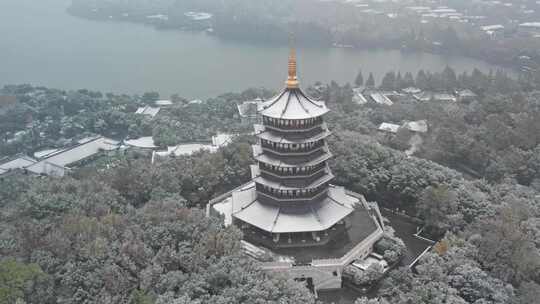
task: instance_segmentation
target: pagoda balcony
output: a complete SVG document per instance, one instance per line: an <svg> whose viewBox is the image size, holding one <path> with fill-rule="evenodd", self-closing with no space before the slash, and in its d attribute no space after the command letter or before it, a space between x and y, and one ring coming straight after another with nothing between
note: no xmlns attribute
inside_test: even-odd
<svg viewBox="0 0 540 304"><path fill-rule="evenodd" d="M287 133L300 133L313 132L319 130L323 131L322 130L326 128L326 124L321 120L320 122L308 125L278 125L274 123L263 123L264 127L270 130Z"/></svg>
<svg viewBox="0 0 540 304"><path fill-rule="evenodd" d="M307 132L277 132L274 130L269 129L262 125L255 125L255 134L260 140L278 144L304 144L316 142L326 138L332 134L332 133L324 122L321 129L317 128Z"/></svg>
<svg viewBox="0 0 540 304"><path fill-rule="evenodd" d="M253 179L256 183L264 188L268 188L267 190L279 192L287 192L292 195L301 194L318 188L322 185L329 183L334 177L329 167L327 167L310 177L304 178L298 178L295 176L287 177L289 178L277 177L266 174L260 170L260 168L256 166L251 166L252 176Z"/></svg>
<svg viewBox="0 0 540 304"><path fill-rule="evenodd" d="M280 119L269 117L263 115L263 122L265 126L269 126L277 128L288 129L306 129L311 128L315 126L322 125L323 121L322 117L317 117L302 119Z"/></svg>
<svg viewBox="0 0 540 304"><path fill-rule="evenodd" d="M319 173L323 169L327 167L326 163L321 163L315 166L298 168L296 167L281 167L271 166L263 163L259 163L259 167L260 171L274 176L279 178L296 177L311 177L315 174Z"/></svg>
<svg viewBox="0 0 540 304"><path fill-rule="evenodd" d="M273 145L263 141L261 144L263 151L275 154L282 156L301 156L310 155L318 151L322 148L326 146L325 141L321 140L315 143L306 144L302 144L302 149L300 144L275 144Z"/></svg>
<svg viewBox="0 0 540 304"><path fill-rule="evenodd" d="M253 145L253 155L256 161L262 163L266 166L270 166L288 168L292 168L311 167L319 165L330 159L332 157L332 153L331 153L326 145L323 148L312 154L307 156L303 155L280 155L273 153L263 153L263 148L259 145Z"/></svg>
<svg viewBox="0 0 540 304"><path fill-rule="evenodd" d="M318 188L303 190L279 190L262 186L260 183L256 185L257 194L267 198L273 200L281 202L288 202L309 201L326 195L328 189L327 184L321 184Z"/></svg>
<svg viewBox="0 0 540 304"><path fill-rule="evenodd" d="M330 174L329 171L324 169L314 173L312 175L306 176L294 175L286 177L282 177L269 173L268 173L263 170L260 171L260 176L267 180L271 181L275 183L279 183L285 187L303 188L308 187L317 181L325 177L325 175Z"/></svg>

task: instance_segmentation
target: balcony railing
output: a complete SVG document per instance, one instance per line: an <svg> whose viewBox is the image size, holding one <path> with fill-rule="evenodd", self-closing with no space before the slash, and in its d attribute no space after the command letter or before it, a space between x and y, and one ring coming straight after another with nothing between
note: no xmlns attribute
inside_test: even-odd
<svg viewBox="0 0 540 304"><path fill-rule="evenodd" d="M314 166L308 169L292 168L277 167L271 168L274 166L269 166L262 163L259 164L259 169L263 172L280 178L283 177L285 178L290 177L294 178L299 177L297 178L306 177L310 177L320 172L326 167L326 163L322 163L316 166Z"/></svg>
<svg viewBox="0 0 540 304"><path fill-rule="evenodd" d="M280 155L309 155L317 151L326 144L323 140L310 144L306 144L303 148L300 144L270 144L265 141L261 141L261 147L266 151Z"/></svg>
<svg viewBox="0 0 540 304"><path fill-rule="evenodd" d="M321 117L298 120L278 119L263 116L263 122L265 126L267 126L284 130L304 130L319 126L323 123L323 119Z"/></svg>
<svg viewBox="0 0 540 304"><path fill-rule="evenodd" d="M275 182L280 183L284 186L289 187L302 188L310 185L319 179L323 177L326 173L323 169L322 171L317 172L310 176L297 176L281 177L266 173L265 171L261 171L261 176L268 180Z"/></svg>
<svg viewBox="0 0 540 304"><path fill-rule="evenodd" d="M274 234L262 230L256 227L246 224L242 225L241 228L245 239L251 243L255 244L259 244L269 248L305 247L314 246L319 246L327 244L330 240L344 234L347 228L345 223L337 223L332 227L324 231L320 231L316 234L319 239L313 239L312 232L286 233L282 233L279 238L276 238ZM295 261L297 263L309 263L311 260L302 259Z"/></svg>
<svg viewBox="0 0 540 304"><path fill-rule="evenodd" d="M265 196L269 198L284 201L312 200L326 193L328 188L326 183L314 189L298 190L281 190L264 187L258 183L256 187L257 193Z"/></svg>

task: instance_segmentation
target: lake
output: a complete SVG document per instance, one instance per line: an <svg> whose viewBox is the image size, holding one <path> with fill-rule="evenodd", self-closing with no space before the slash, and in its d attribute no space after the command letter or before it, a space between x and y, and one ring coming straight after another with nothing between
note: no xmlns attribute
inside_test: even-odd
<svg viewBox="0 0 540 304"><path fill-rule="evenodd" d="M128 93L141 93L147 91L158 91L164 98L175 92L186 98L207 98L227 92L241 91L249 87L281 88L286 77L287 47L253 45L248 43L227 42L206 34L177 31L160 31L147 26L120 22L91 21L71 16L65 12L71 0L0 0L0 85L27 83L65 89L88 88L105 92ZM319 80L325 83L335 79L338 83L352 82L361 67L365 77L372 71L378 80L389 70L415 73L420 69L439 71L448 65L459 72L476 68L485 71L496 67L481 61L460 57L451 57L422 53L407 54L390 50L362 50L331 48L300 48L298 52L299 76L302 84L307 85Z"/></svg>

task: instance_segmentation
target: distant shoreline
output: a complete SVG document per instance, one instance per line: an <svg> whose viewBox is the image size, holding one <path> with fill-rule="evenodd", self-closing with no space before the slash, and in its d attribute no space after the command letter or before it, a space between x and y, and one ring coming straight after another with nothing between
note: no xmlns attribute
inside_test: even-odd
<svg viewBox="0 0 540 304"><path fill-rule="evenodd" d="M168 19L154 18L149 18L143 14L138 16L134 16L126 14L113 16L112 15L93 13L88 10L79 9L73 6L69 6L65 11L72 16L93 21L103 21L122 22L147 26L159 31L178 31L203 33L224 41L228 41L258 45L279 46L289 45L287 40L277 41L267 41L259 39L253 39L241 34L236 35L224 34L219 31L215 31L210 22L200 24L198 21L182 23L170 23ZM400 44L399 46L389 42L377 43L372 42L367 46L348 44L344 44L336 42L314 43L302 43L302 41L297 41L297 45L304 47L308 47L337 48L359 50L375 50L379 49L388 50L395 50L407 53L425 53L444 56L461 57L483 61L489 64L500 67L501 70L509 70L512 72L519 72L520 66L511 62L498 62L486 56L476 56L465 50L455 53L446 52L438 46L423 49L409 47ZM289 37L284 34L283 37Z"/></svg>

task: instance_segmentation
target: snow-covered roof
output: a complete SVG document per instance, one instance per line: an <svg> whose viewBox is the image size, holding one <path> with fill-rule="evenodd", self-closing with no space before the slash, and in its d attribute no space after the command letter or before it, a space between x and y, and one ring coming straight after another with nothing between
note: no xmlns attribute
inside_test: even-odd
<svg viewBox="0 0 540 304"><path fill-rule="evenodd" d="M34 157L38 159L44 158L51 155L56 153L62 150L60 149L48 149L44 150L38 151L34 153Z"/></svg>
<svg viewBox="0 0 540 304"><path fill-rule="evenodd" d="M271 129L267 129L264 125L255 124L254 127L256 136L261 139L266 140L277 143L298 144L311 142L315 142L323 139L331 135L332 133L327 127L326 123L323 123L322 128L323 132L319 132L316 134L309 134L304 137L300 137L292 135L283 134L275 131Z"/></svg>
<svg viewBox="0 0 540 304"><path fill-rule="evenodd" d="M459 93L457 93L460 98L469 97L475 97L478 95L474 93L474 92L469 89L466 89L462 90L457 92Z"/></svg>
<svg viewBox="0 0 540 304"><path fill-rule="evenodd" d="M501 30L505 28L503 25L499 24L495 25L482 26L481 29L487 32L492 32L497 30Z"/></svg>
<svg viewBox="0 0 540 304"><path fill-rule="evenodd" d="M232 201L233 217L269 232L276 233L317 231L326 230L345 217L354 211L354 205L358 203L358 199L346 194L344 188L330 185L327 196L323 199L308 205L301 205L295 206L264 204L258 201L254 185L254 183L250 183L243 188L232 193Z"/></svg>
<svg viewBox="0 0 540 304"><path fill-rule="evenodd" d="M259 145L252 145L253 156L257 161L276 166L285 167L302 167L313 166L318 164L329 159L333 156L326 145L322 148L323 153L314 158L308 157L298 157L283 159L272 156L268 153L263 153L262 147Z"/></svg>
<svg viewBox="0 0 540 304"><path fill-rule="evenodd" d="M357 88L353 89L353 91L354 95L353 96L353 101L359 104L366 104L368 101L362 93L362 88Z"/></svg>
<svg viewBox="0 0 540 304"><path fill-rule="evenodd" d="M450 101L454 102L456 101L456 97L454 95L446 93L437 93L433 94L433 99L439 101Z"/></svg>
<svg viewBox="0 0 540 304"><path fill-rule="evenodd" d="M184 13L185 16L191 18L191 19L196 21L205 20L211 19L213 16L213 14L205 12L193 12L192 11Z"/></svg>
<svg viewBox="0 0 540 304"><path fill-rule="evenodd" d="M445 13L456 13L456 10L455 9L447 8L438 8L440 9L435 9L431 11L434 13L440 13L438 14Z"/></svg>
<svg viewBox="0 0 540 304"><path fill-rule="evenodd" d="M381 123L381 124L377 130L384 131L392 133L397 133L398 129L399 131L400 126L396 124L389 123L383 122L385 123Z"/></svg>
<svg viewBox="0 0 540 304"><path fill-rule="evenodd" d="M228 134L222 133L214 136L212 136L212 145L216 147L223 147L231 143L231 142L234 137L234 135L232 134Z"/></svg>
<svg viewBox="0 0 540 304"><path fill-rule="evenodd" d="M160 110L160 108L158 107L144 106L146 107L140 107L137 109L135 113L137 114L146 115L153 117L155 117L158 113Z"/></svg>
<svg viewBox="0 0 540 304"><path fill-rule="evenodd" d="M0 168L3 172L11 170L16 169L20 169L25 168L33 164L37 161L30 157L24 155L19 157L5 161L5 162L0 164ZM2 173L1 171L0 174Z"/></svg>
<svg viewBox="0 0 540 304"><path fill-rule="evenodd" d="M410 87L406 88L402 90L404 93L411 94L417 94L422 92L422 90L418 88L414 87Z"/></svg>
<svg viewBox="0 0 540 304"><path fill-rule="evenodd" d="M168 106L173 105L173 102L170 100L157 100L153 103L157 106L160 107L164 106Z"/></svg>
<svg viewBox="0 0 540 304"><path fill-rule="evenodd" d="M111 139L100 136L96 136L94 137L90 137L79 140L77 145L69 148L45 151L41 151L42 159L26 167L28 171L38 174L43 174L57 176L63 176L68 169L67 166L75 163L97 154L102 151L111 151L117 149L119 146L119 142ZM45 152L51 152L46 155Z"/></svg>
<svg viewBox="0 0 540 304"><path fill-rule="evenodd" d="M327 113L328 109L324 102L311 99L313 98L308 97L298 88L287 88L281 92L281 93L265 102L261 105L262 109L260 113L265 116L280 119L307 119L321 116Z"/></svg>
<svg viewBox="0 0 540 304"><path fill-rule="evenodd" d="M135 139L125 140L124 143L129 146L138 148L149 149L153 149L158 147L154 144L154 142L153 137L149 136L145 137L143 137Z"/></svg>
<svg viewBox="0 0 540 304"><path fill-rule="evenodd" d="M392 105L393 103L385 94L379 93L372 93L370 96L376 103L381 104L388 105Z"/></svg>
<svg viewBox="0 0 540 304"><path fill-rule="evenodd" d="M114 150L118 148L119 144L118 142L104 137L98 136L99 137L87 138L81 141L78 145L65 149L61 150L46 157L43 161L59 166L66 166L84 159L96 154L102 151L109 151Z"/></svg>
<svg viewBox="0 0 540 304"><path fill-rule="evenodd" d="M439 93L427 92L423 92L418 94L414 94L413 97L419 101L429 101L433 100L438 101L449 101L453 102L457 101L456 97L454 95L447 93Z"/></svg>
<svg viewBox="0 0 540 304"><path fill-rule="evenodd" d="M191 144L184 144L173 146L168 147L166 151L155 151L155 155L163 157L168 156L172 156L191 155L194 153L202 150L212 152L214 152L218 149L212 145L196 143Z"/></svg>
<svg viewBox="0 0 540 304"><path fill-rule="evenodd" d="M403 127L413 132L424 133L426 133L428 130L427 120L419 120L417 121L412 121L404 123Z"/></svg>
<svg viewBox="0 0 540 304"><path fill-rule="evenodd" d="M258 109L260 105L264 102L264 100L260 98L259 98L252 101L246 101L242 103L237 105L238 111L240 116L243 117L252 117L257 115Z"/></svg>
<svg viewBox="0 0 540 304"><path fill-rule="evenodd" d="M27 167L26 169L30 172L34 173L35 174L42 174L50 176L61 177L65 175L65 172L69 170L68 168L60 165L55 164L46 160L44 160Z"/></svg>
<svg viewBox="0 0 540 304"><path fill-rule="evenodd" d="M539 28L540 30L540 22L527 22L519 24L520 27L533 28Z"/></svg>
<svg viewBox="0 0 540 304"><path fill-rule="evenodd" d="M148 19L156 19L165 21L169 20L169 17L167 15L163 14L158 14L154 15L150 15L145 17Z"/></svg>

